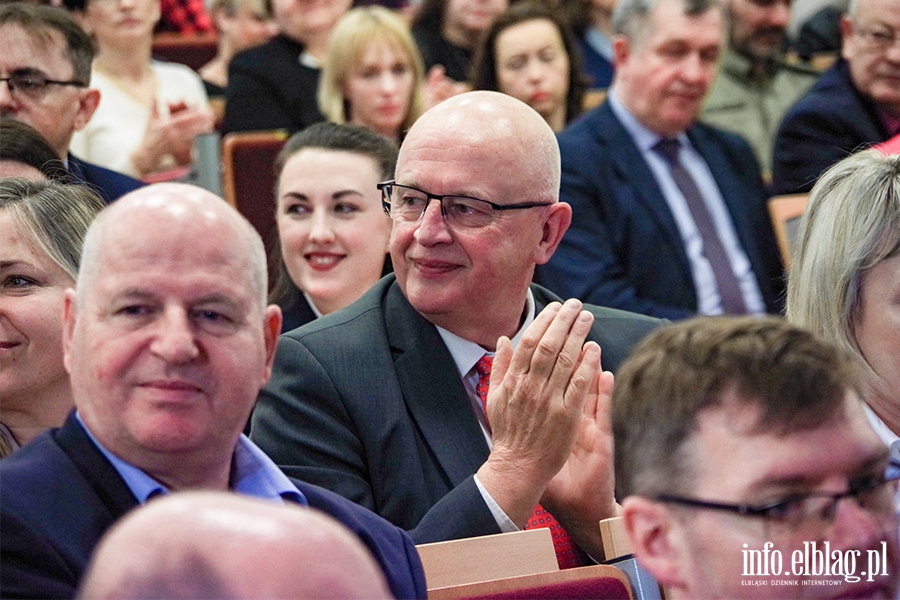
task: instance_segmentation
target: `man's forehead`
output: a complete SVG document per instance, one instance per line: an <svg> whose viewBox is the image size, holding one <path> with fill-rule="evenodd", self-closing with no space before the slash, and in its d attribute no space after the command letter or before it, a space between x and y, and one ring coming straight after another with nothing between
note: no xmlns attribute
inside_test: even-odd
<svg viewBox="0 0 900 600"><path fill-rule="evenodd" d="M67 44L62 32L47 26L42 26L28 29L16 23L8 23L0 26L0 60L10 60L13 55L18 59L25 56L27 62L19 67L14 68L33 68L44 69L51 68L57 65L72 66L68 53Z"/></svg>
<svg viewBox="0 0 900 600"><path fill-rule="evenodd" d="M873 468L883 463L888 452L868 425L857 397L849 392L839 409L823 421L803 428L785 428L783 424L767 425L762 422L762 409L758 403L728 402L705 409L698 414L689 446L708 482L714 482L740 471L740 484L748 493L761 495L814 487L830 478L853 477L866 468Z"/></svg>

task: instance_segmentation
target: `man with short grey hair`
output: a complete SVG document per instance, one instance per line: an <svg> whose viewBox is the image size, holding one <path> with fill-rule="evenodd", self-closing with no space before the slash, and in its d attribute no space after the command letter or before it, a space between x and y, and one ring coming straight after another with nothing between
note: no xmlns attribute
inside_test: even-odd
<svg viewBox="0 0 900 600"><path fill-rule="evenodd" d="M816 84L786 115L776 138L773 171L773 192L780 194L804 193L810 191L818 178L826 169L855 151L887 140L900 133L900 0L853 0L841 23L842 45L842 59L825 72Z"/></svg>
<svg viewBox="0 0 900 600"><path fill-rule="evenodd" d="M540 281L559 293L592 303L677 320L695 314L778 313L782 304L782 267L770 225L759 167L748 145L739 137L696 122L704 99L715 76L723 37L723 10L710 0L620 0L613 14L616 74L606 102L572 124L558 136L562 157L561 199L572 205L573 220L555 255L539 273Z"/></svg>

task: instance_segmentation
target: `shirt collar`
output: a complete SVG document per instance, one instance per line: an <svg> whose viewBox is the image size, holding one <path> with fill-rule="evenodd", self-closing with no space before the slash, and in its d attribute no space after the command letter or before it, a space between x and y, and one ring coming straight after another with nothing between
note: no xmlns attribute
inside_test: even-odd
<svg viewBox="0 0 900 600"><path fill-rule="evenodd" d="M464 339L440 327L436 327L444 342L451 354L461 376L465 377L471 370L480 358L486 354L493 355L493 352L488 352L481 346L473 342ZM524 331L534 320L536 311L533 293L529 287L526 297L525 318L521 326L511 341L513 348L516 347Z"/></svg>
<svg viewBox="0 0 900 600"><path fill-rule="evenodd" d="M233 491L257 498L282 502L288 500L303 505L307 505L306 499L296 487L260 449L242 434L234 450L230 486ZM143 471L114 455L93 435L76 410L76 419L92 442L117 471L140 504L146 503L151 497L161 494L167 495L169 491L165 486Z"/></svg>
<svg viewBox="0 0 900 600"><path fill-rule="evenodd" d="M664 137L649 129L641 123L635 117L618 97L615 87L612 87L609 92L608 97L610 108L625 128L641 152L645 154L653 150L653 147ZM687 136L683 132L675 136L683 146L690 146Z"/></svg>

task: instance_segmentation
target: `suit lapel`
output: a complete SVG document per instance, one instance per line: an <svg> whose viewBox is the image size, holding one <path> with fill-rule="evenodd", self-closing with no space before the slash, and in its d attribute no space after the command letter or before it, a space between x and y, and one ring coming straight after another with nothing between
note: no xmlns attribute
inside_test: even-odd
<svg viewBox="0 0 900 600"><path fill-rule="evenodd" d="M472 475L487 459L489 450L451 355L435 327L413 309L395 283L388 292L384 302L385 325L394 361L395 371L405 403L424 440L454 487Z"/></svg>
<svg viewBox="0 0 900 600"><path fill-rule="evenodd" d="M607 102L601 107L599 126L594 128L612 158L615 175L623 185L634 192L634 200L644 205L657 222L668 242L673 254L683 266L688 277L692 279L689 263L680 234L670 209L652 171L628 132L615 115Z"/></svg>
<svg viewBox="0 0 900 600"><path fill-rule="evenodd" d="M116 519L138 504L136 499L113 466L92 442L76 419L74 410L72 411L61 429L56 432L54 438L56 442L74 464L91 487L109 510L112 518Z"/></svg>

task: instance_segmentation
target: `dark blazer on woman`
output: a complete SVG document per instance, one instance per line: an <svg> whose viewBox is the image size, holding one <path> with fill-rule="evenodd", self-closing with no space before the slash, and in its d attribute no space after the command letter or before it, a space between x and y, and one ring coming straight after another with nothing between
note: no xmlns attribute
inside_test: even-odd
<svg viewBox="0 0 900 600"><path fill-rule="evenodd" d="M257 131L283 129L293 133L324 119L317 106L317 93L320 71L302 64L299 59L304 50L304 46L280 34L265 44L247 50L235 56L230 63L223 131L227 133L237 131Z"/></svg>

